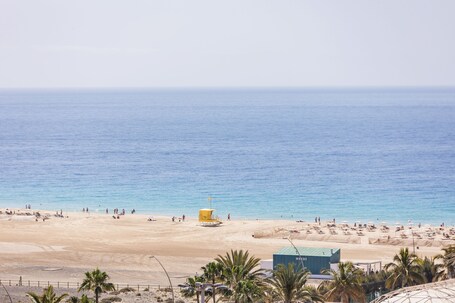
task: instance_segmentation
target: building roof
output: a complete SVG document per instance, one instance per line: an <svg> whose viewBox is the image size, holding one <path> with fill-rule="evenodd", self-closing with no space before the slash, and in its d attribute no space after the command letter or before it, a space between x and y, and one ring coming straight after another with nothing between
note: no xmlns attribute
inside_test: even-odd
<svg viewBox="0 0 455 303"><path fill-rule="evenodd" d="M452 279L439 282L430 283L399 289L386 294L376 299L371 303L455 303L455 279Z"/></svg>
<svg viewBox="0 0 455 303"><path fill-rule="evenodd" d="M329 257L331 256L339 251L339 248L321 248L301 247L286 247L281 249L277 252L273 254L276 255L287 255L300 256L298 255L305 256ZM296 250L297 248L298 252Z"/></svg>

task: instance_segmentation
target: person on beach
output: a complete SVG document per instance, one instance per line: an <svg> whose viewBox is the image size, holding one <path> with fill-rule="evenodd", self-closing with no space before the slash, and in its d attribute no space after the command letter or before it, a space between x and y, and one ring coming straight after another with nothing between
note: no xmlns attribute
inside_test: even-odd
<svg viewBox="0 0 455 303"><path fill-rule="evenodd" d="M232 220L231 219L230 213L228 213L228 221Z"/></svg>
<svg viewBox="0 0 455 303"><path fill-rule="evenodd" d="M185 214L183 214L182 216L182 220L184 223L185 219Z"/></svg>
<svg viewBox="0 0 455 303"><path fill-rule="evenodd" d="M108 209L107 207L105 211L106 213L107 215L108 213Z"/></svg>

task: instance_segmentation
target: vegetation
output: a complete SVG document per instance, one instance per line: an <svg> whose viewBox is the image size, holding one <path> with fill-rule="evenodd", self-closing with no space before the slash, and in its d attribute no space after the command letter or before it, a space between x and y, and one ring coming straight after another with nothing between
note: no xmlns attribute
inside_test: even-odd
<svg viewBox="0 0 455 303"><path fill-rule="evenodd" d="M260 263L260 259L253 256L251 258L248 251L234 251L232 250L224 256L219 255L215 260L216 262L220 264L223 269L223 277L222 282L228 287L231 292L231 297L235 303L246 302L252 302L261 296L261 286L263 286L264 279L264 271L258 268Z"/></svg>
<svg viewBox="0 0 455 303"><path fill-rule="evenodd" d="M101 303L109 303L120 302L123 300L119 297L117 297L113 296L115 297L111 297L103 298L101 301Z"/></svg>
<svg viewBox="0 0 455 303"><path fill-rule="evenodd" d="M383 271L366 273L351 262L340 262L337 270L326 270L322 272L331 275L333 279L324 281L316 288L306 285L309 273L293 263L285 264L279 264L276 269L270 272L270 277L266 277L266 272L259 268L260 259L249 255L249 251L237 250L232 250L224 255L220 255L213 261L202 267L203 275L188 278L185 284L180 285L182 294L186 297L196 297L196 302L200 303L201 291L215 303L220 300L238 303L263 302L263 303L280 302L286 303L299 302L307 303L314 302L334 301L362 303L378 291L394 289L414 285L439 281L455 277L455 245L441 249L443 253L433 257L418 258L415 254L409 252L409 248L403 248L394 256L393 262L386 264ZM90 272L86 272L79 291L93 291L95 295L95 302L98 303L99 297L102 292L115 290L114 285L109 282L109 276L97 268ZM60 303L68 296L67 294L57 295L50 284L41 295L32 292L26 293L32 303ZM73 303L92 303L85 293L79 298L74 296L69 298L66 302ZM100 302L115 302L121 299L116 297L108 297ZM117 293L133 291L133 288L125 288ZM156 298L162 302L163 298Z"/></svg>
<svg viewBox="0 0 455 303"><path fill-rule="evenodd" d="M209 281L212 285L211 290L211 294L213 301L213 303L216 303L216 289L217 291L215 284L223 279L223 267L221 263L214 262L210 262L205 266L201 268L203 271L203 277L205 281Z"/></svg>
<svg viewBox="0 0 455 303"><path fill-rule="evenodd" d="M342 303L348 303L350 299L354 300L357 302L365 302L365 293L362 284L362 278L365 274L362 270L355 267L352 262L340 262L338 265L338 271L332 270L325 270L324 273L332 275L332 280L327 280L321 283L321 289L326 289L325 298L330 301L334 301L341 300Z"/></svg>
<svg viewBox="0 0 455 303"><path fill-rule="evenodd" d="M180 285L182 294L186 297L192 297L196 296L196 302L199 303L199 299L200 293L198 286L197 288L197 283L200 283L204 281L203 277L197 276L193 276L195 277L191 277L187 278L186 283L182 285Z"/></svg>
<svg viewBox="0 0 455 303"><path fill-rule="evenodd" d="M415 285L424 283L425 279L423 273L418 257L414 254L409 252L409 248L402 248L398 254L393 257L393 262L386 264L385 269L390 270L390 274L386 281L386 287L389 289L394 289L398 287L402 288L403 287Z"/></svg>
<svg viewBox="0 0 455 303"><path fill-rule="evenodd" d="M453 245L442 249L444 253L443 255L440 255L443 260L443 262L448 278L455 278L455 245Z"/></svg>
<svg viewBox="0 0 455 303"><path fill-rule="evenodd" d="M115 290L114 284L108 282L109 278L106 272L102 272L97 268L90 272L85 272L85 278L82 282L81 286L79 287L79 291L87 290L88 291L93 291L95 295L95 302L98 303L100 294L105 291L110 291Z"/></svg>
<svg viewBox="0 0 455 303"><path fill-rule="evenodd" d="M408 248L403 248L394 256L393 261L385 266L383 271L366 273L351 262L341 262L337 271L333 270L326 270L322 272L331 275L333 279L322 282L317 289L306 285L309 273L292 263L284 265L278 265L269 278L265 278L265 272L259 269L259 259L249 255L248 251L232 250L223 256L219 255L215 260L202 267L203 274L188 279L181 292L188 297L196 296L198 303L200 296L196 283L206 284L206 294L216 303L216 293L224 301L232 301L236 303L259 302L281 302L285 303L300 302L307 303L312 302L337 301L362 303L379 292L414 285L439 281L455 276L455 245L443 249L443 254L432 257L419 258L414 254L410 253Z"/></svg>
<svg viewBox="0 0 455 303"><path fill-rule="evenodd" d="M63 294L59 296L54 292L54 289L52 285L48 286L50 287L45 288L42 295L38 295L38 294L32 292L28 292L27 295L33 303L58 303L62 302L64 298L68 296L67 294Z"/></svg>
<svg viewBox="0 0 455 303"><path fill-rule="evenodd" d="M296 270L293 263L286 264L288 265L280 264L278 265L276 270L273 271L273 276L267 281L272 290L273 298L277 299L286 303L290 303L298 301L303 302L309 302L313 301L318 302L323 302L322 298L313 290L310 291L305 285L310 272L302 270L299 266Z"/></svg>
<svg viewBox="0 0 455 303"><path fill-rule="evenodd" d="M81 297L80 303L90 303L92 302L91 298L90 300L86 294L83 294Z"/></svg>
<svg viewBox="0 0 455 303"><path fill-rule="evenodd" d="M90 299L89 299L86 294L83 294L80 299L76 296L72 296L66 301L69 303L91 303L94 301ZM102 300L101 302L103 302Z"/></svg>
<svg viewBox="0 0 455 303"><path fill-rule="evenodd" d="M79 299L77 296L72 296L66 301L69 303L79 303L80 300Z"/></svg>
<svg viewBox="0 0 455 303"><path fill-rule="evenodd" d="M424 257L424 259L418 259L418 264L420 268L420 271L424 278L426 283L435 282L439 281L444 280L447 275L445 274L444 269L444 265L440 263L437 263L437 260L440 259L440 256L434 256L436 257L427 258L429 257Z"/></svg>

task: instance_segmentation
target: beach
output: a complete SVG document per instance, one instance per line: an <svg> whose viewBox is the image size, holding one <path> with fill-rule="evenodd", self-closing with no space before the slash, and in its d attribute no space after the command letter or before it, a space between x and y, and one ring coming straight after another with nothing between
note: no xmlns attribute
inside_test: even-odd
<svg viewBox="0 0 455 303"><path fill-rule="evenodd" d="M337 223L334 228L331 222L299 222L288 220L238 220L224 221L220 227L200 227L196 218L187 216L184 222L179 218L172 219L168 216L150 216L139 214L125 214L114 220L112 214L73 212L56 216L56 212L40 211L39 220L34 214L37 210L21 209L13 209L14 215L5 215L5 209L1 209L0 222L0 257L2 261L0 268L0 280L5 280L39 281L81 282L84 272L98 267L110 275L112 282L147 285L168 285L167 279L159 263L150 256L158 258L169 273L172 281L176 285L184 281L186 277L201 273L200 267L211 261L218 255L233 249L243 249L262 259L271 259L274 252L285 246L290 246L289 237L296 246L340 248L342 261L350 260L354 262L377 261L390 262L401 246L406 246L413 250L412 239L403 239L401 233L412 235L415 231L414 246L417 256L432 256L439 253L443 245L454 243L454 240L442 240L443 234L450 232L451 227L432 227L435 237L431 242L427 239L417 240L417 233L426 237L428 227L405 227L404 231L397 232L391 225L387 234L377 225L372 232L362 226L363 236L358 236L352 224L348 224L351 235L345 235L346 223Z"/></svg>

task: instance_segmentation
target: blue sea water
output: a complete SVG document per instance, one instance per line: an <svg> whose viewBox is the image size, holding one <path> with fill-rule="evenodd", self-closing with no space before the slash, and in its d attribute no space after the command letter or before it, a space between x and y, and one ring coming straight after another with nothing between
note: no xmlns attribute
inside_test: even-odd
<svg viewBox="0 0 455 303"><path fill-rule="evenodd" d="M101 211L106 208L135 209L141 213L196 216L198 208L208 206L207 197L213 197L213 206L223 218L230 212L233 218L289 218L311 220L317 215L324 219L401 222L444 223L455 225L455 89L394 89L214 90L112 90L0 91L0 207L21 207L29 202L33 208L80 210L84 207Z"/></svg>

